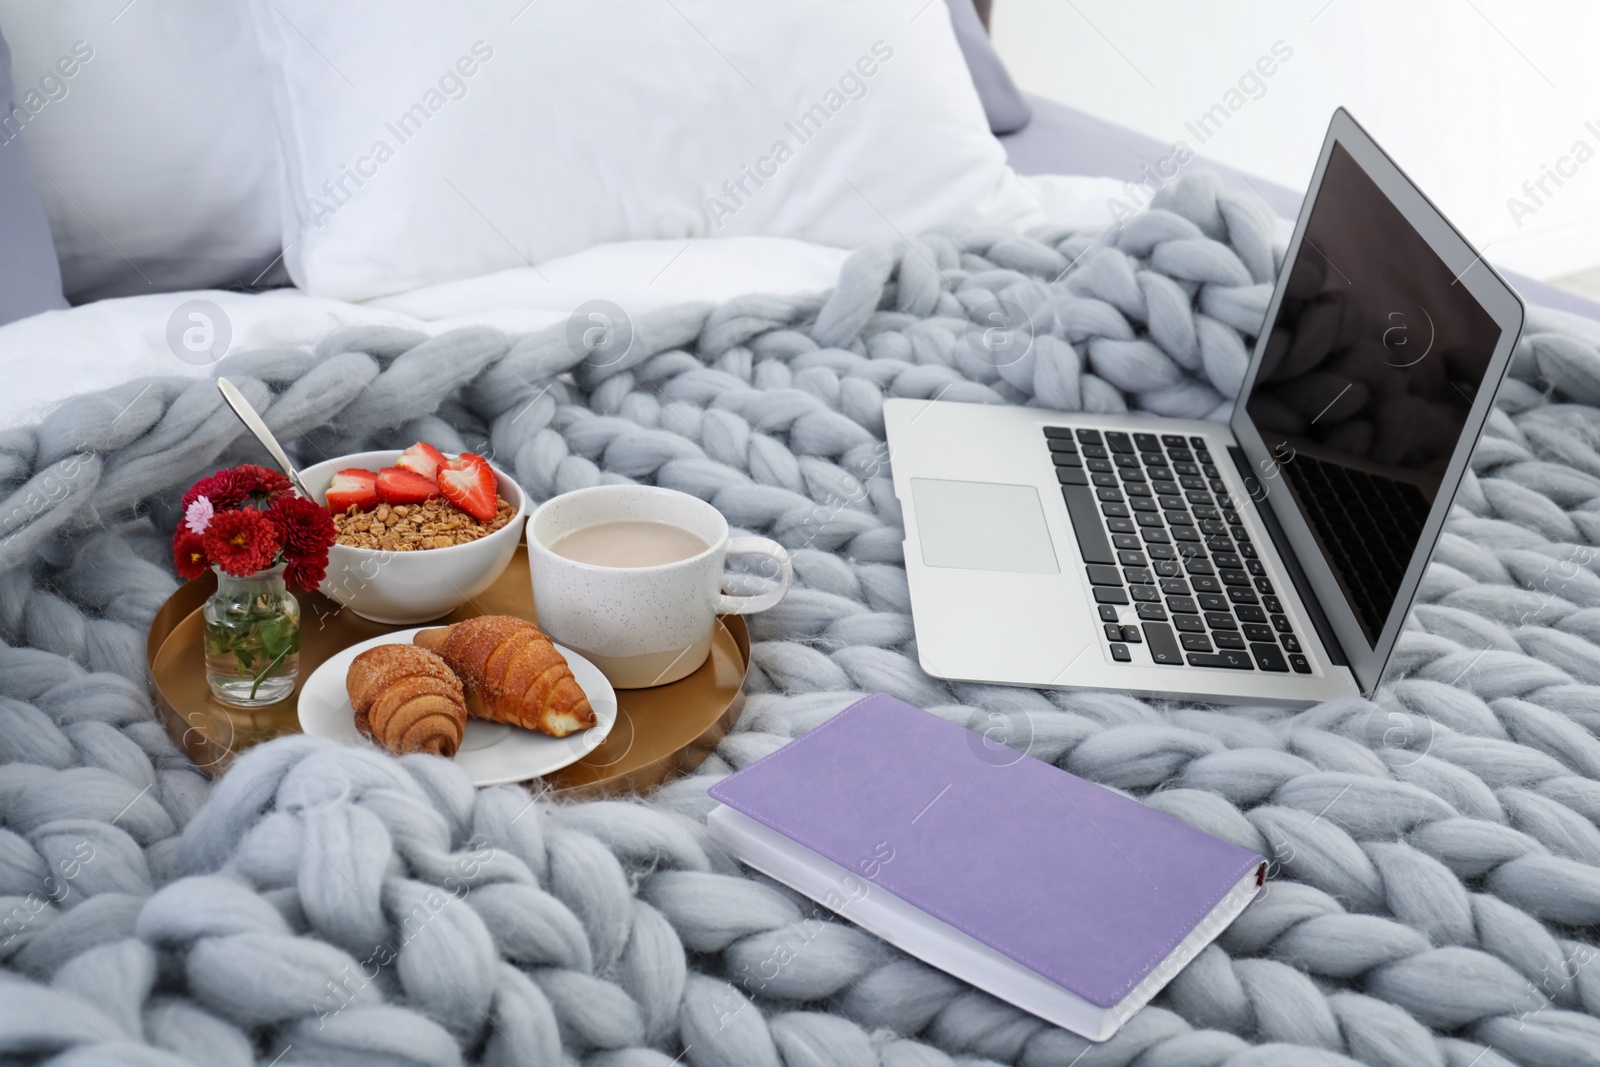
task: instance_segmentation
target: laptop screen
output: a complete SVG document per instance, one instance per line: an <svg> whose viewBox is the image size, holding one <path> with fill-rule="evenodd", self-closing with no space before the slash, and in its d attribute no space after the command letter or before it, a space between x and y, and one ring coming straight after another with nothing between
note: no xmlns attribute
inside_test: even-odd
<svg viewBox="0 0 1600 1067"><path fill-rule="evenodd" d="M1377 644L1497 346L1501 328L1343 146L1335 142L1245 407L1275 467L1262 480L1267 492L1287 492L1303 517L1371 646Z"/></svg>

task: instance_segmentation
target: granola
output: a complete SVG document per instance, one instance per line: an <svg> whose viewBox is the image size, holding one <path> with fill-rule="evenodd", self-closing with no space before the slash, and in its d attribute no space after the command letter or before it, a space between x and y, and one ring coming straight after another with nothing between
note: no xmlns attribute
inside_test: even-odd
<svg viewBox="0 0 1600 1067"><path fill-rule="evenodd" d="M392 551L410 551L466 544L499 530L509 522L516 510L506 501L496 496L497 513L492 521L480 522L442 497L435 497L418 504L404 505L379 504L372 510L362 511L353 505L344 512L333 515L338 534L335 543L352 547Z"/></svg>

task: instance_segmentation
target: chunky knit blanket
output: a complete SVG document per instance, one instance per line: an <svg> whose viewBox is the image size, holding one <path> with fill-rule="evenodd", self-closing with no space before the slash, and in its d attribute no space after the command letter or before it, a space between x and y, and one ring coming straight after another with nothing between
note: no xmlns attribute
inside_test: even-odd
<svg viewBox="0 0 1600 1067"><path fill-rule="evenodd" d="M176 585L164 552L180 488L197 475L254 454L209 382L158 378L70 401L39 425L0 434L0 1064L589 1064L607 1067L1016 1064L1455 1067L1600 1063L1600 565L1600 345L1574 320L1534 318L1435 559L1388 685L1375 703L1352 699L1297 712L1144 703L1123 695L944 684L918 670L880 409L885 396L1034 404L1065 410L1214 414L1237 389L1281 256L1259 211L1200 175L1164 191L1150 210L1103 234L944 232L857 253L823 298L750 298L640 317L624 359L590 360L558 330L520 338L475 328L432 338L381 328L336 333L313 350L250 351L221 366L303 459L427 438L445 447L492 450L536 500L598 482L645 480L709 499L738 527L778 538L794 553L795 588L782 607L758 618L744 720L699 771L641 800L561 804L512 786L474 791L452 764L286 737L246 752L215 784L184 759L153 714L141 649L152 614ZM814 726L863 694L883 690L991 735L1274 859L1269 890L1112 1041L1095 1047L929 968L727 859L703 835L708 785ZM997 299L1026 312L1035 336L1021 360L974 342Z"/></svg>

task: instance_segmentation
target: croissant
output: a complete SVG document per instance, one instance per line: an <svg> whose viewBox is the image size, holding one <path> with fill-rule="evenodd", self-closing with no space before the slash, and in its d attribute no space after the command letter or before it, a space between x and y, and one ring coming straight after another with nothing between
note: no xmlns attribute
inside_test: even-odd
<svg viewBox="0 0 1600 1067"><path fill-rule="evenodd" d="M437 652L462 680L469 715L562 737L595 725L596 715L567 664L548 637L532 622L509 616L481 616L440 628L424 630L414 636L415 644Z"/></svg>
<svg viewBox="0 0 1600 1067"><path fill-rule="evenodd" d="M412 645L384 643L357 655L348 669L346 683L359 732L395 754L422 752L453 758L461 743L467 714L462 682L438 654Z"/></svg>

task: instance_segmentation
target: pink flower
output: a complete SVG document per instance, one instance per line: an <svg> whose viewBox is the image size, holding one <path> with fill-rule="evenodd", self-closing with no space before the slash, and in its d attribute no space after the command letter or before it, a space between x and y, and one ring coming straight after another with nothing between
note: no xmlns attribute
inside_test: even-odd
<svg viewBox="0 0 1600 1067"><path fill-rule="evenodd" d="M209 498L202 494L189 504L185 512L185 527L194 534L204 534L214 515L214 508Z"/></svg>

